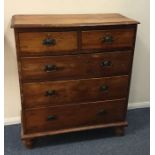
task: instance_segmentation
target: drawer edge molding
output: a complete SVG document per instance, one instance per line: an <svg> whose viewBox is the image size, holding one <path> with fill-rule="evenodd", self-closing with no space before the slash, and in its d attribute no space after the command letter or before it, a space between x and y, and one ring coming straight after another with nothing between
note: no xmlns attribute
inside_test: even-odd
<svg viewBox="0 0 155 155"><path fill-rule="evenodd" d="M23 109L23 111L28 111L40 109L46 109L47 107L51 108L49 107L57 107L66 106L71 107L69 106L78 105L76 104L81 105L89 104L100 103L104 102L119 101L124 101L122 100L126 101L126 98L120 98L116 99L110 99L98 101L92 102L82 102L78 103L66 104L58 105L44 106L39 107L27 108Z"/></svg>

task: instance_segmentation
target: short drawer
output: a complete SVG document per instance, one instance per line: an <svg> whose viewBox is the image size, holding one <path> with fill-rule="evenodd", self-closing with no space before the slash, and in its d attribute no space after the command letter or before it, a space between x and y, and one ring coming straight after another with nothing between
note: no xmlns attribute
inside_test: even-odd
<svg viewBox="0 0 155 155"><path fill-rule="evenodd" d="M60 130L71 128L81 127L93 125L97 125L107 123L105 124L111 123L120 122L124 120L125 118L125 108L126 102L123 98L122 100L107 101L103 102L98 102L86 104L70 105L66 106L48 107L49 108L33 109L24 111L25 132L27 133L51 131Z"/></svg>
<svg viewBox="0 0 155 155"><path fill-rule="evenodd" d="M70 51L76 50L77 48L77 33L75 32L22 32L24 33L19 33L19 40L20 54L23 55L44 55L52 53L56 54L57 52L64 53Z"/></svg>
<svg viewBox="0 0 155 155"><path fill-rule="evenodd" d="M125 97L127 96L128 88L128 76L120 76L116 77L99 78L89 79L78 80L58 81L47 82L33 83L24 83L22 89L23 91L24 105L26 108L30 108L39 106L60 105L77 103L84 102L89 102L100 101L110 99L116 99L120 98Z"/></svg>
<svg viewBox="0 0 155 155"><path fill-rule="evenodd" d="M129 48L133 47L134 39L135 30L133 29L113 29L109 30L102 30L84 31L82 33L82 49L116 49L125 48Z"/></svg>
<svg viewBox="0 0 155 155"><path fill-rule="evenodd" d="M71 79L86 78L90 78L104 76L108 76L119 75L128 74L130 70L131 67L132 53L131 51L124 51L122 52L112 52L96 54L86 54L74 56L65 56L43 57L38 57L24 58L26 57L21 58L21 69L22 79L23 81L30 80L54 80Z"/></svg>

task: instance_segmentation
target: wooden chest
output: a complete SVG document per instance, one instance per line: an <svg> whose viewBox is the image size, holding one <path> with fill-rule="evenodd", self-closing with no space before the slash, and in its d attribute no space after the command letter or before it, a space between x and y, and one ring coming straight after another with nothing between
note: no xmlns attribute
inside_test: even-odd
<svg viewBox="0 0 155 155"><path fill-rule="evenodd" d="M123 135L124 128L127 124L126 117L131 73L134 50L137 26L138 22L118 14L85 14L77 15L16 15L12 17L12 28L14 28L15 34L17 53L18 66L22 108L21 112L22 124L22 139L27 147L31 147L33 138L49 135L100 128L114 127L116 134Z"/></svg>

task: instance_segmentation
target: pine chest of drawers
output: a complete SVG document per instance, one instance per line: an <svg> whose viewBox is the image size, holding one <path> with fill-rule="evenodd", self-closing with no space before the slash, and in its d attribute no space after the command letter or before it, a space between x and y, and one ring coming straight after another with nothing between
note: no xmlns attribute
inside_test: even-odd
<svg viewBox="0 0 155 155"><path fill-rule="evenodd" d="M22 108L21 112L22 128L22 139L27 147L31 147L33 138L49 135L99 128L104 128L113 127L116 134L123 134L124 128L127 124L126 117L131 73L137 26L138 22L118 14L84 14L82 15L15 15L12 19L12 28L14 28L15 34L18 66Z"/></svg>

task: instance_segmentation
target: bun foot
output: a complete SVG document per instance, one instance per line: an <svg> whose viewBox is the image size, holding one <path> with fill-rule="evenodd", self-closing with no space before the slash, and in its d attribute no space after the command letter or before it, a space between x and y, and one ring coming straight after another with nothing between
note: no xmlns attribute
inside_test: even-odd
<svg viewBox="0 0 155 155"><path fill-rule="evenodd" d="M22 140L24 144L26 147L26 148L31 149L33 148L33 139L24 139L26 140Z"/></svg>
<svg viewBox="0 0 155 155"><path fill-rule="evenodd" d="M124 134L124 127L115 127L115 135L118 136L123 136Z"/></svg>

